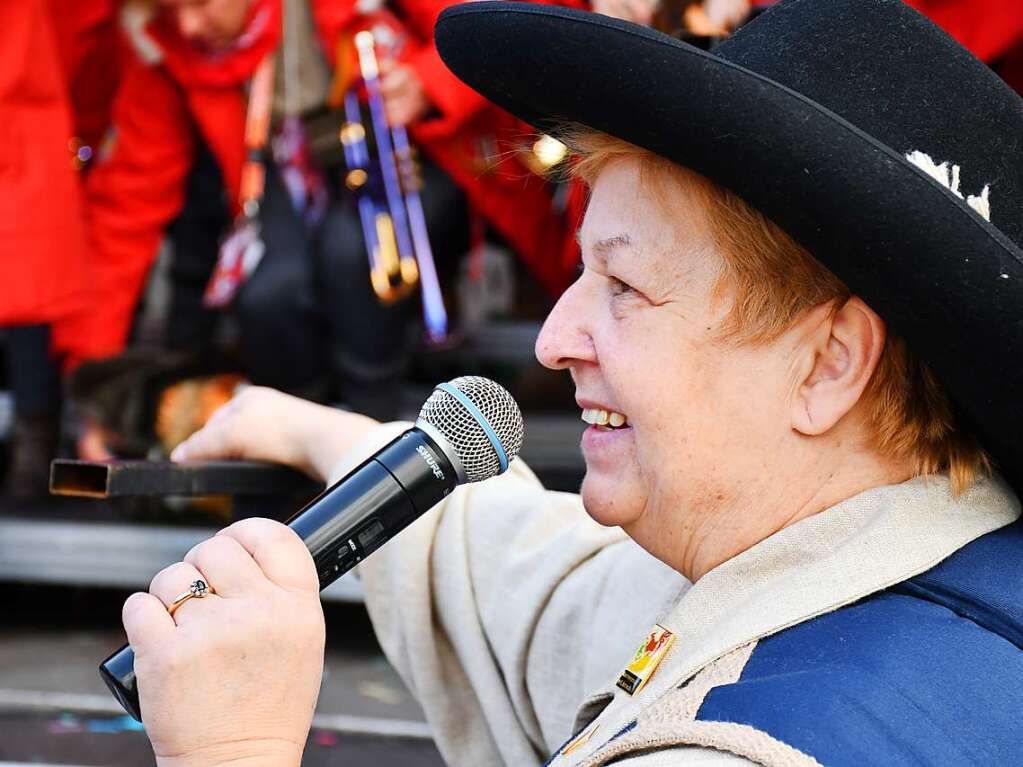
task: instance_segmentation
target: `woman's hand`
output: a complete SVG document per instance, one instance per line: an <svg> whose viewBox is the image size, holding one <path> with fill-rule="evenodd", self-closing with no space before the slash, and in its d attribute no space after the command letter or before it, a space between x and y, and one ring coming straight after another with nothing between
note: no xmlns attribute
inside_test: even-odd
<svg viewBox="0 0 1023 767"><path fill-rule="evenodd" d="M232 525L192 549L183 561L164 569L153 580L148 594L136 593L127 600L122 611L125 628L133 649L143 721L160 767L211 767L222 766L299 767L321 680L325 632L318 581L311 555L296 534L284 525L267 519L248 519ZM197 578L208 582L216 593L183 602L172 617L166 607Z"/></svg>
<svg viewBox="0 0 1023 767"><path fill-rule="evenodd" d="M251 386L244 389L229 402L214 413L206 425L174 450L170 458L176 462L208 460L231 458L268 461L292 466L319 480L325 480L341 456L377 424L372 418L316 404L268 388Z"/></svg>

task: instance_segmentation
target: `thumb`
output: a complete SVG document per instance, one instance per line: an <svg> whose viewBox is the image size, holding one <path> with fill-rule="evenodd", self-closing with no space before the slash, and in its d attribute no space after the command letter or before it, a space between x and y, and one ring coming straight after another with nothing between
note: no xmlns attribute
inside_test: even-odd
<svg viewBox="0 0 1023 767"><path fill-rule="evenodd" d="M231 447L231 442L228 435L231 425L228 419L212 420L205 426L177 446L172 452L170 456L171 461L178 462L208 460L236 457Z"/></svg>
<svg viewBox="0 0 1023 767"><path fill-rule="evenodd" d="M137 651L160 645L169 640L169 636L175 628L174 620L163 603L150 593L138 592L131 595L125 602L122 608L122 620L130 645Z"/></svg>

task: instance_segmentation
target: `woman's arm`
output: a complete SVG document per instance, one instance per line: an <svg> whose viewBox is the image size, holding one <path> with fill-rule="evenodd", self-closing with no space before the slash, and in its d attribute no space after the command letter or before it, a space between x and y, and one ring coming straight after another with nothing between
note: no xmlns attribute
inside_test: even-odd
<svg viewBox="0 0 1023 767"><path fill-rule="evenodd" d="M326 481L339 460L379 425L375 420L362 415L317 404L265 387L248 386L213 414L206 426L176 448L170 457L176 462L198 461L229 458L267 461L287 465L302 471L318 481Z"/></svg>
<svg viewBox="0 0 1023 767"><path fill-rule="evenodd" d="M538 765L572 733L577 709L587 694L611 681L634 650L638 636L686 586L683 578L649 556L617 529L601 527L586 514L577 495L546 491L522 461L516 461L504 476L460 488L360 565L367 605L382 648L424 708L440 749L450 763ZM255 386L245 391L175 454L175 460L210 459L228 456L284 462L333 482L409 425L378 424L370 419L312 404ZM262 673L239 662L221 673L221 684L228 686L233 674Z"/></svg>

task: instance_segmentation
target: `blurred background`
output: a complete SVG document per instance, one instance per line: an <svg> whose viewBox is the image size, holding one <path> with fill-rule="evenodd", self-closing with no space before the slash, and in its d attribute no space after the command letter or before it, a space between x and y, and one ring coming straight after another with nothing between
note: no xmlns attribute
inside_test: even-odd
<svg viewBox="0 0 1023 767"><path fill-rule="evenodd" d="M122 714L95 672L100 660L124 641L118 612L125 597L218 528L249 515L286 518L320 489L293 472L260 466L174 469L166 456L244 385L266 385L383 420L413 419L435 383L463 374L486 375L507 386L525 411L526 439L522 455L550 488L575 491L583 473L578 443L582 428L569 377L540 368L531 351L543 318L580 269L575 235L585 204L585 189L567 178L571 160L562 144L518 122L462 85L444 68L432 44L432 24L448 0L10 0L0 3L0 576L0 765L153 765L142 727ZM442 764L421 711L381 654L352 576L324 591L329 647L320 703L305 760L308 765ZM1023 5L1016 0L910 0L1016 87L1023 87ZM708 48L773 4L746 0L574 0L567 4L634 21Z"/></svg>

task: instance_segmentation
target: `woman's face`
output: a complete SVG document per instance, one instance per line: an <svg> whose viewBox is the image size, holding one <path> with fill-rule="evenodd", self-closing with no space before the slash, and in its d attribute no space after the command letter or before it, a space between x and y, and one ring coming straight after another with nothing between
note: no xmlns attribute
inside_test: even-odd
<svg viewBox="0 0 1023 767"><path fill-rule="evenodd" d="M624 428L588 427L581 442L587 469L581 492L589 514L604 525L618 525L656 556L677 565L678 548L698 527L734 525L735 514L721 513L755 503L761 478L783 464L792 430L788 412L791 358L778 343L755 346L720 340L718 328L730 307L729 296L713 300L713 291L722 263L697 199L685 190L659 200L641 183L639 162L631 159L610 163L597 177L580 234L585 269L547 318L536 347L537 356L547 367L569 370L576 386L577 403L589 421L593 410L622 414L629 420Z"/></svg>

